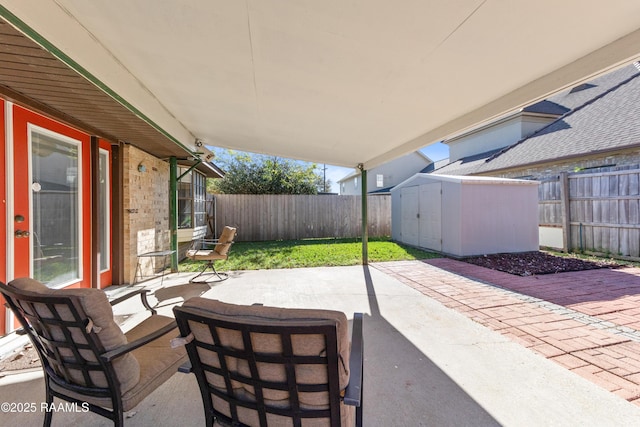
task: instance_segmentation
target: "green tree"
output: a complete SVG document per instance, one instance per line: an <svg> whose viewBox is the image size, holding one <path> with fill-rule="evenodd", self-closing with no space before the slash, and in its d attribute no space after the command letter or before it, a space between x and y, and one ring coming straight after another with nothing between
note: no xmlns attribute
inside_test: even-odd
<svg viewBox="0 0 640 427"><path fill-rule="evenodd" d="M223 156L218 156L217 161L225 172L225 178L210 181L209 190L214 193L237 194L317 194L318 190L323 188L323 178L316 173L316 164L303 163L278 157L262 155L252 155L230 151Z"/></svg>

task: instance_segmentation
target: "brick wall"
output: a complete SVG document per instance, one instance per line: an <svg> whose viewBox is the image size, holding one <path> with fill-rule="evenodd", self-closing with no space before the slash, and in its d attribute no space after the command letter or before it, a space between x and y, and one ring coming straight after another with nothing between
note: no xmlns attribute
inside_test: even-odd
<svg viewBox="0 0 640 427"><path fill-rule="evenodd" d="M123 150L124 172L123 196L124 200L124 274L125 282L133 283L136 274L137 254L154 251L170 249L169 210L169 164L130 145L125 145ZM163 260L159 258L140 258L140 265L143 275L152 275L155 267L161 267ZM139 165L144 166L144 171L139 170Z"/></svg>

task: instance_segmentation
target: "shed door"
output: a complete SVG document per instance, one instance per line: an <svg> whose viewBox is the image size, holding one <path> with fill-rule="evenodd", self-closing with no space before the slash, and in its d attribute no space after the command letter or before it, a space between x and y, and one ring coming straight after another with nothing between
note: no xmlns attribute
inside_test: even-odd
<svg viewBox="0 0 640 427"><path fill-rule="evenodd" d="M401 210L402 214L401 231L401 241L410 245L418 246L419 242L419 213L418 186L409 186L401 189Z"/></svg>
<svg viewBox="0 0 640 427"><path fill-rule="evenodd" d="M420 185L419 190L419 246L438 251L442 251L442 222L441 207L442 205L441 186L440 182Z"/></svg>

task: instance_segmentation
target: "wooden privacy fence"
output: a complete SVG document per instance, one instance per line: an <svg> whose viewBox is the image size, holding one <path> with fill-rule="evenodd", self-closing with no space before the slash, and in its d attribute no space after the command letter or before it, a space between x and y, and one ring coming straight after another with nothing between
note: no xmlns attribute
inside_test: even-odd
<svg viewBox="0 0 640 427"><path fill-rule="evenodd" d="M613 172L562 174L558 177L542 180L539 189L539 221L541 226L554 227L561 227L563 231L564 249L569 250L581 250L606 253L621 256L640 257L640 168L631 170L617 170Z"/></svg>
<svg viewBox="0 0 640 427"><path fill-rule="evenodd" d="M340 238L361 236L361 196L315 195L228 195L216 195L215 221L218 234L224 225L238 226L237 241L297 240L296 239L333 237ZM391 197L387 195L367 196L368 212L368 232L371 237L387 236L391 235Z"/></svg>

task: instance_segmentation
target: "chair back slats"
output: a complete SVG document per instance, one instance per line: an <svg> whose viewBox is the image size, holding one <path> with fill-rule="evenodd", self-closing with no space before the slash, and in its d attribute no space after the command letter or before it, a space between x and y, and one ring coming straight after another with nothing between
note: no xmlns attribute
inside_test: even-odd
<svg viewBox="0 0 640 427"><path fill-rule="evenodd" d="M216 371L214 366L205 364L201 365L203 369L214 373L223 377L225 382L226 394L221 392L217 396L223 398L226 396L233 396L232 378L229 374L230 370L227 366L227 352L223 350L220 344L221 341L216 328L210 323L208 327L213 340L214 345L209 345L205 342L203 347L215 352L218 356L218 360L220 364L220 369ZM236 420L238 419L237 404L230 403L231 418ZM240 376L235 380L243 380ZM228 352L232 354L236 352ZM216 394L217 390L213 393Z"/></svg>
<svg viewBox="0 0 640 427"><path fill-rule="evenodd" d="M251 384L254 392L256 404L255 408L257 411L260 422L260 425L267 425L267 420L266 418L267 408L264 403L263 382L259 380L258 367L253 352L253 348L251 338L251 333L248 327L244 326L239 328L242 334L242 338L244 351L238 353L239 358L248 362L250 374L252 375L248 378L256 379L252 381L246 381L241 375L240 377L242 382L246 384ZM233 390L228 387L226 392L233 397ZM218 342L217 345L222 346L222 342ZM229 372L227 371L226 375L229 376Z"/></svg>
<svg viewBox="0 0 640 427"><path fill-rule="evenodd" d="M290 399L290 404L294 426L297 426L301 424L301 420L299 416L300 412L300 403L298 397L298 393L295 369L296 365L293 359L294 354L291 339L291 334L285 333L281 335L283 351L283 357L282 361L285 367L286 377ZM326 342L326 336L325 338L325 344Z"/></svg>
<svg viewBox="0 0 640 427"><path fill-rule="evenodd" d="M59 297L45 296L25 292L18 294L2 283L2 289L8 304L25 329L39 354L41 361L51 380L64 387L85 393L90 389L93 396L104 397L110 396L109 387L111 382L117 380L112 370L100 360L100 354L105 351L100 341L88 326L90 321L77 298L70 296Z"/></svg>
<svg viewBox="0 0 640 427"><path fill-rule="evenodd" d="M87 318L76 306L71 300L59 304L41 303L34 303L30 304L33 313L36 313L45 306L51 314L51 318L38 315L25 315L26 319L33 325L39 325L40 331L36 334L43 344L43 348L49 364L58 377L62 377L66 383L74 384L78 382L78 372L82 378L82 383L90 387L95 387L91 373L93 371L102 371L100 364L84 358L82 353L96 355L89 344L90 338L86 337L87 344L80 341L79 337L86 335ZM71 314L72 320L63 320L61 312L67 312Z"/></svg>
<svg viewBox="0 0 640 427"><path fill-rule="evenodd" d="M176 323L170 317L154 314L132 329L125 335L115 320L111 304L106 293L98 289L82 288L51 289L35 279L24 277L14 279L8 284L0 283L0 292L28 335L41 360L44 372L45 400L48 408L44 415L44 426L51 426L55 398L82 405L83 411L89 411L112 420L117 427L124 426L124 412L132 410L150 393L170 378L186 360L185 348L172 349L169 345L170 336L175 334ZM129 296L140 295L139 290L133 290Z"/></svg>
<svg viewBox="0 0 640 427"><path fill-rule="evenodd" d="M186 347L203 396L203 400L215 416L235 425L267 426L273 416L286 417L293 426L301 426L305 419L319 418L327 420L327 425L340 426L340 388L338 374L337 326L334 321L327 319L310 319L297 323L280 320L238 318L207 312L191 307L175 307L174 311L182 336L193 334L195 338ZM321 339L324 352L316 355L302 354L296 346L304 345L307 336L317 341ZM299 375L313 366L315 377L311 381L309 375Z"/></svg>

